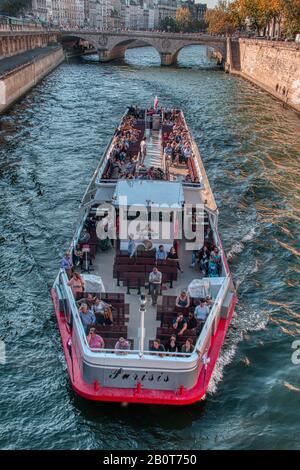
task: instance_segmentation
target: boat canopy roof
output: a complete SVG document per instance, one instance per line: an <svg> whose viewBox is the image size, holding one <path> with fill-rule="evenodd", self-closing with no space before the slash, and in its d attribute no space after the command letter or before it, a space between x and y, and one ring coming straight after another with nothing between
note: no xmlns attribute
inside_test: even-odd
<svg viewBox="0 0 300 470"><path fill-rule="evenodd" d="M169 206L173 208L181 208L184 202L184 196L182 183L178 182L143 180L122 180L117 183L113 199L115 204L119 206L143 205L147 207L154 205Z"/></svg>

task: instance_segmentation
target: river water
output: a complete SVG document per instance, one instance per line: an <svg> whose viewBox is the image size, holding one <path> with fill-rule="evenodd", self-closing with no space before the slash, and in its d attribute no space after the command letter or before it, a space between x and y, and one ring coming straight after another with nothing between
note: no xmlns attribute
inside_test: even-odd
<svg viewBox="0 0 300 470"><path fill-rule="evenodd" d="M100 65L91 58L62 64L1 119L0 142L0 260L1 309L0 338L6 344L6 364L0 363L0 448L55 449L293 449L300 448L300 366L292 362L292 344L300 335L299 285L300 151L300 120L295 114L249 83L215 69L206 56L205 48L194 46L183 50L179 57L179 67L161 68L155 51L150 48L135 49L128 52L124 63ZM156 94L163 105L182 108L201 151L208 175L220 209L220 229L238 291L239 303L205 402L176 410L164 407L88 403L76 396L71 390L49 291L57 272L59 260L71 237L80 199L103 151L128 104L149 105Z"/></svg>

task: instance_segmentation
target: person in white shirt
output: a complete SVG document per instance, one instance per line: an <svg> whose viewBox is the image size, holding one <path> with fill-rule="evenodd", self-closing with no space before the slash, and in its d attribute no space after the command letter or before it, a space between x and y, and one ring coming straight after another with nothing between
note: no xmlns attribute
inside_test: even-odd
<svg viewBox="0 0 300 470"><path fill-rule="evenodd" d="M209 308L205 300L206 299L200 299L200 303L199 304L195 309L195 316L198 321L199 321L200 325L200 331L201 331L206 320L209 314Z"/></svg>

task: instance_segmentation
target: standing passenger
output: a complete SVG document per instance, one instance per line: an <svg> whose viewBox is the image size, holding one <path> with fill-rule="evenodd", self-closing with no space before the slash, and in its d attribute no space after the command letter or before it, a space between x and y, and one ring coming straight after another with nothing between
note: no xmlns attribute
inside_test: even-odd
<svg viewBox="0 0 300 470"><path fill-rule="evenodd" d="M159 295L162 281L162 272L158 271L157 267L153 267L153 269L149 276L149 281L150 293L152 300L152 305L156 305L158 296Z"/></svg>

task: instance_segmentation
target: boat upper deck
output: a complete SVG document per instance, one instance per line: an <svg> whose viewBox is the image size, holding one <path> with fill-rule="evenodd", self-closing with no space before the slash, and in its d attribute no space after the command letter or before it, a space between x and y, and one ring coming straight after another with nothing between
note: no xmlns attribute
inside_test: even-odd
<svg viewBox="0 0 300 470"><path fill-rule="evenodd" d="M189 131L182 111L174 109L170 110L161 109L156 112L153 108L149 110L130 108L128 112L124 115L120 126L116 129L115 134L96 172L95 183L98 188L106 187L106 193L101 190L96 193L95 199L100 202L115 199L115 185L122 180L143 181L141 180L181 183L184 189L184 199L186 203L193 202L202 203L215 212L217 208L206 175L198 149Z"/></svg>

